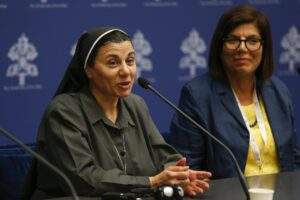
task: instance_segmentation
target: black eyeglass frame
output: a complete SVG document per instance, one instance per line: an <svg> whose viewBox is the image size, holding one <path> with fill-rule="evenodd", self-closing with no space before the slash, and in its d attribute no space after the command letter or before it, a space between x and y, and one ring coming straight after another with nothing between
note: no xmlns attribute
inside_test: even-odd
<svg viewBox="0 0 300 200"><path fill-rule="evenodd" d="M236 50L240 47L241 43L244 42L245 44L245 48L246 46L247 50L252 52L256 51L260 49L264 42L264 40L260 38L249 38L243 39L232 37L225 37L227 38L223 38L223 45L229 50L235 51ZM247 44L248 41L252 41L250 40L258 40L259 42L259 47L257 49L253 50L249 49L248 45ZM225 42L229 41L232 40L239 41L239 42L236 48L232 49L228 48L225 43Z"/></svg>

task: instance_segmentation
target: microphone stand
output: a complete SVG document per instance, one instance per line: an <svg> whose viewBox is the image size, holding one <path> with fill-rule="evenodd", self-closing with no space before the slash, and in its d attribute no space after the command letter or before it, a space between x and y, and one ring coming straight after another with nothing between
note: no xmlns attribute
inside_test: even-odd
<svg viewBox="0 0 300 200"><path fill-rule="evenodd" d="M231 150L223 143L217 138L209 132L194 120L189 116L177 107L170 101L166 98L158 91L153 87L152 86L149 81L143 78L138 78L138 82L141 87L145 89L149 89L157 95L162 99L170 106L174 109L179 113L189 120L191 123L204 132L210 137L217 143L221 146L229 153L231 158L233 161L235 166L238 173L238 177L241 184L244 192L246 196L247 200L250 200L250 197L247 185L246 180L243 174L235 157Z"/></svg>
<svg viewBox="0 0 300 200"><path fill-rule="evenodd" d="M79 200L79 198L73 185L69 179L63 172L53 165L40 155L32 150L26 145L18 139L12 134L0 127L0 132L1 132L7 137L11 140L13 141L23 148L26 152L30 154L34 157L39 161L48 167L53 171L63 178L67 184L70 189L72 196L74 200Z"/></svg>

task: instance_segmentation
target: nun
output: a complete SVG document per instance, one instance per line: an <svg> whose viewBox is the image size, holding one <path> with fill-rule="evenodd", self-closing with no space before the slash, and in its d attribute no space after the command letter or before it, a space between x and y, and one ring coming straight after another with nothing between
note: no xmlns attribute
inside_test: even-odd
<svg viewBox="0 0 300 200"><path fill-rule="evenodd" d="M37 139L37 151L53 164L63 171L72 182L80 196L99 196L106 192L125 192L135 188L154 188L164 185L177 185L182 187L186 195L194 196L207 190L209 186L208 182L211 175L209 172L191 170L182 156L172 147L165 142L156 127L142 98L131 93L136 76L136 55L130 37L122 30L115 28L96 28L83 34L78 41L75 53L52 100L46 109L39 127ZM38 161L36 167L36 186L31 199L47 199L57 197L70 196L69 189L63 180Z"/></svg>

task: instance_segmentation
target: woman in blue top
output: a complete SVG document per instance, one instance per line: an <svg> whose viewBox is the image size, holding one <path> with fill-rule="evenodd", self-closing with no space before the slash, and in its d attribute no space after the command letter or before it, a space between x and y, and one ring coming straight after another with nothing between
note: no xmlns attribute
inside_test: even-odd
<svg viewBox="0 0 300 200"><path fill-rule="evenodd" d="M293 170L300 166L299 151L296 143L292 104L289 92L285 85L279 80L272 76L274 66L273 61L271 29L267 17L261 12L249 5L242 5L233 8L221 16L212 39L209 57L209 72L190 81L182 88L179 107L230 148L236 157L239 164L246 176L274 173ZM236 171L233 163L228 153L220 146L213 141L185 119L176 113L171 124L171 132L178 142L174 146L187 157L190 166L195 169L203 169L211 171L214 178L236 177Z"/></svg>

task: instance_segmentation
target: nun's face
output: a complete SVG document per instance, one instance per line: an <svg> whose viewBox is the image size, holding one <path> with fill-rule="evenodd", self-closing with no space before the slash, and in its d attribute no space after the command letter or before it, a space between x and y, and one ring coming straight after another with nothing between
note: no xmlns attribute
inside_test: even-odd
<svg viewBox="0 0 300 200"><path fill-rule="evenodd" d="M90 85L92 90L98 95L108 98L112 97L113 98L124 97L128 96L131 92L133 84L135 80L136 74L136 70L135 53L132 45L130 41L125 41L118 43L109 43L103 46L99 49L95 59L95 63L94 66L88 66L86 70L87 77L89 78Z"/></svg>

